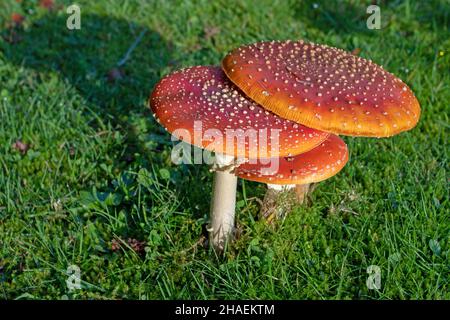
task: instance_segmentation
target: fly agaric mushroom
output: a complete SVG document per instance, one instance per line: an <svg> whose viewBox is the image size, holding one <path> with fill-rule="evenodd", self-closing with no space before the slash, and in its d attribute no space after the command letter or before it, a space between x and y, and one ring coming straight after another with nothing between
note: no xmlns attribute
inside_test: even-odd
<svg viewBox="0 0 450 320"><path fill-rule="evenodd" d="M232 171L241 160L289 156L311 150L322 143L330 134L312 129L279 117L263 108L245 96L226 77L220 67L211 67L197 66L177 71L163 78L156 86L150 98L150 106L157 121L178 139L205 149L215 153L213 198L211 204L210 241L215 249L221 251L233 231L234 223L237 178Z"/></svg>
<svg viewBox="0 0 450 320"><path fill-rule="evenodd" d="M420 106L412 91L401 80L371 61L361 58L343 50L323 45L308 43L301 41L280 41L262 42L240 47L229 53L222 62L223 69L231 81L235 83L245 94L265 108L284 118L303 124L309 127L333 133L353 136L386 137L411 129L417 124L420 114Z"/></svg>
<svg viewBox="0 0 450 320"><path fill-rule="evenodd" d="M245 163L236 168L236 174L241 178L268 184L268 189L263 202L261 215L266 218L269 222L276 216L284 216L294 203L302 203L311 183L322 181L335 175L344 167L348 160L348 150L344 141L335 135L331 135L317 147L305 153L290 157L281 157L278 159L279 163L277 170L273 170L260 163Z"/></svg>

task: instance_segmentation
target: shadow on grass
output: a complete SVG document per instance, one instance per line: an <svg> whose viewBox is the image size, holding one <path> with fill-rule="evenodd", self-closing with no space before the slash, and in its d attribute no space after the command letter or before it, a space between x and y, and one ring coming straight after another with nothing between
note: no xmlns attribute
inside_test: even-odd
<svg viewBox="0 0 450 320"><path fill-rule="evenodd" d="M407 1L395 3L384 0L372 1L368 2L362 1L339 1L317 0L307 0L297 2L293 7L296 18L305 23L307 27L317 29L326 34L330 33L343 34L373 35L373 31L367 28L366 22L371 14L367 13L368 6L372 4L380 6L381 25L382 29L387 28L393 15L408 16L408 21L415 21L419 27L423 27L427 23L433 21L438 29L443 30L448 30L449 26L449 18L450 6L448 2L439 0L419 1ZM406 30L409 26L401 26ZM386 15L385 11L390 12Z"/></svg>
<svg viewBox="0 0 450 320"><path fill-rule="evenodd" d="M67 15L50 14L33 23L27 31L19 30L20 41L16 43L4 42L3 52L12 63L41 72L55 72L69 82L83 96L95 113L125 133L127 137L127 154L132 155L135 151L145 155L149 153L138 140L135 130L128 121L128 116L134 113L142 114L146 119L153 119L143 104L163 70L170 62L172 45L168 43L156 32L130 22L109 17L84 14L80 30L69 30L66 26ZM141 33L145 34L130 55L130 57L120 68L118 64Z"/></svg>

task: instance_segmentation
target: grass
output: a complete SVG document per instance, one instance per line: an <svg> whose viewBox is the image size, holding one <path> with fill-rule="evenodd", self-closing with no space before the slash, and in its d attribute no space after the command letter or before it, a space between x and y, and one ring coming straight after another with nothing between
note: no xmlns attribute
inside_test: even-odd
<svg viewBox="0 0 450 320"><path fill-rule="evenodd" d="M0 281L0 299L58 299L62 298L133 299L450 299L450 227L448 157L450 82L449 1L380 1L382 30L368 30L365 24L367 3L363 1L192 1L96 1L78 0L82 13L82 30L70 31L65 28L67 1L58 1L63 9L51 11L38 7L37 2L7 0L0 3ZM239 45L267 39L304 39L352 50L360 47L360 55L382 65L409 84L421 102L423 113L418 127L390 139L344 138L350 149L350 161L340 174L319 184L312 197L312 205L296 208L286 220L270 227L258 219L258 199L264 195L264 186L240 180L238 187L237 223L241 235L221 258L202 246L206 232L212 177L206 166L194 165L175 166L170 162L171 143L169 135L153 120L146 107L146 100L153 86L163 75L182 67L203 64L218 64L226 52ZM146 34L124 66L122 79L111 80L106 76L144 29ZM381 290L369 290L366 285L367 269L372 264L381 268ZM68 266L73 264L81 269L81 289L69 291L66 284ZM26 17L23 25L11 31L10 14L17 11ZM21 152L12 146L18 139L29 146L28 152Z"/></svg>

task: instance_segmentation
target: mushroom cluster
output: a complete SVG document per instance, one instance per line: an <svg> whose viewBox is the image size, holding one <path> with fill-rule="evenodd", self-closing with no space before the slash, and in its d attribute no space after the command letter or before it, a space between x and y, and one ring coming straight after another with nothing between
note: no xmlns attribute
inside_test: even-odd
<svg viewBox="0 0 450 320"><path fill-rule="evenodd" d="M261 208L261 215L269 221L286 215L294 203L302 203L312 184L336 175L348 162L348 151L345 143L338 135L377 137L388 137L413 128L418 122L420 115L420 106L411 89L399 79L371 61L333 47L300 41L261 42L240 47L230 52L222 62L222 67L208 66L198 66L180 70L166 76L155 87L150 98L150 107L157 121L178 139L201 148L214 152L215 156L211 169L214 173L214 180L209 223L210 242L216 251L222 251L233 235L235 210L237 178L265 183L269 186Z"/></svg>

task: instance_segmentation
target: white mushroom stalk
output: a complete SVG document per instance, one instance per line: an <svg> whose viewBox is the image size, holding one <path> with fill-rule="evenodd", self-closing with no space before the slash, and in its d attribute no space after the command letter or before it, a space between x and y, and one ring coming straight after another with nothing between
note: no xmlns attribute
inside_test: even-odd
<svg viewBox="0 0 450 320"><path fill-rule="evenodd" d="M219 252L222 252L229 240L233 238L235 222L236 189L237 187L237 177L234 173L234 168L240 161L233 157L221 154L215 154L215 163L213 166L212 170L215 171L214 178L210 214L210 222L208 229L210 242L214 249Z"/></svg>
<svg viewBox="0 0 450 320"><path fill-rule="evenodd" d="M297 184L295 190L297 199L297 203L302 204L306 201L307 196L312 192L315 187L315 184L313 183L309 183L305 184Z"/></svg>

